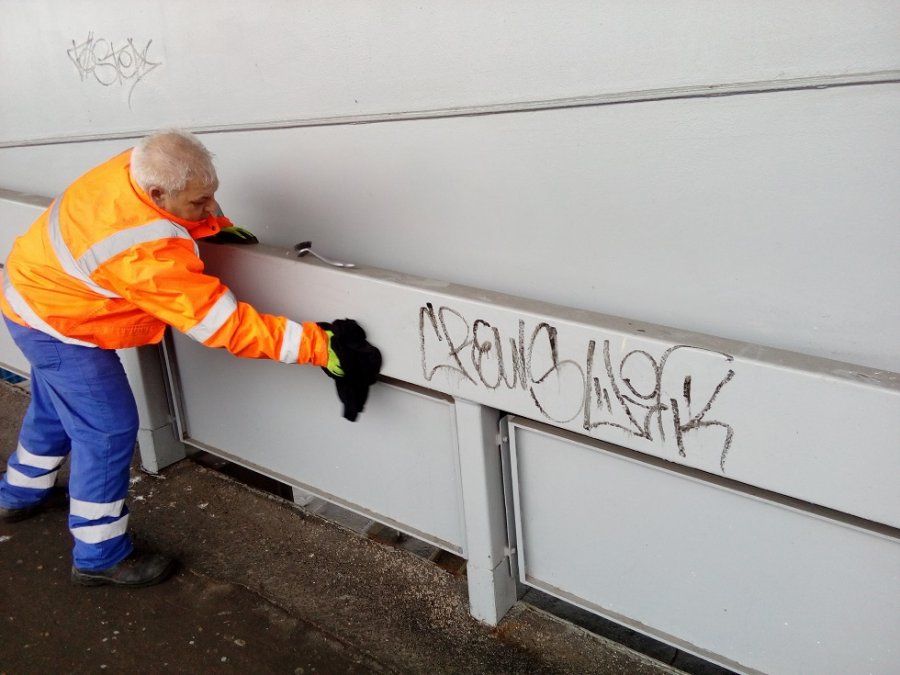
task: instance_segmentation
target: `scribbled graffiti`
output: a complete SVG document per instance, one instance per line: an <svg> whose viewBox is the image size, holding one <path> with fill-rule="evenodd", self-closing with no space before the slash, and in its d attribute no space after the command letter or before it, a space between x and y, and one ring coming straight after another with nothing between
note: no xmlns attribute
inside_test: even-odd
<svg viewBox="0 0 900 675"><path fill-rule="evenodd" d="M614 350L609 340L589 339L583 347L568 344L565 354L583 353L583 359L562 358L558 329L548 322L538 322L529 327L520 319L516 335L504 335L500 328L481 318L471 321L454 308L429 303L419 308L419 333L422 373L427 382L440 373L472 386L494 390L501 389L525 391L542 418L557 424L567 424L579 418L583 430L598 436L602 427L617 429L633 437L665 445L687 458L693 440L701 434L714 434L722 473L734 438L734 429L726 422L713 418L713 409L720 394L734 378L733 356L688 345L673 345L657 357L642 349ZM697 358L703 357L703 368L697 370Z"/></svg>
<svg viewBox="0 0 900 675"><path fill-rule="evenodd" d="M92 78L100 84L107 87L129 83L128 100L129 108L135 86L162 63L151 61L149 53L153 40L149 40L141 47L135 44L133 38L128 38L118 45L109 40L94 37L93 33L89 32L87 38L81 42L72 41L72 47L66 50L68 57L75 66L82 82Z"/></svg>

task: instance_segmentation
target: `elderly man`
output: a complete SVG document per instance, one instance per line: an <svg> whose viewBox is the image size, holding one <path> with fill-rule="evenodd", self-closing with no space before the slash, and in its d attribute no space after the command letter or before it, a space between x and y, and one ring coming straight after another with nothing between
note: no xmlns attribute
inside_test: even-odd
<svg viewBox="0 0 900 675"><path fill-rule="evenodd" d="M260 358L324 367L334 377L344 376L330 324L302 323L262 313L242 302L217 278L204 274L194 239L227 235L233 239L256 242L250 233L235 227L223 216L214 196L219 185L211 155L195 136L176 130L146 137L136 146L79 177L17 241L5 266L0 308L12 337L31 364L31 399L14 454L0 483L0 521L19 521L66 500L66 490L56 485L56 473L66 457L70 455L69 528L74 539L72 581L84 585L150 586L167 578L175 567L172 558L135 549L127 529L128 511L125 501L138 424L136 405L115 350L160 342L167 324L209 347L224 348L239 357Z"/></svg>

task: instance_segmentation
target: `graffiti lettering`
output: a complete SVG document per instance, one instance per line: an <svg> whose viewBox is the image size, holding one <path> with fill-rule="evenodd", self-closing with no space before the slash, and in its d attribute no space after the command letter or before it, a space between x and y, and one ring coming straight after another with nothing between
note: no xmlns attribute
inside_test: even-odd
<svg viewBox="0 0 900 675"><path fill-rule="evenodd" d="M640 350L629 351L619 360L617 373L613 364L609 340L603 341L603 373L599 378L593 375L596 344L592 339L588 346L586 360L587 374L584 401L584 429L588 431L603 426L618 428L636 437L666 442L665 412L671 412L672 426L679 455L686 458L688 435L700 429L718 427L725 431L720 456L720 469L725 472L725 461L733 440L734 430L729 424L706 418L723 388L733 379L735 372L729 367L726 372L703 378L712 388L699 412L692 414L692 399L697 396L695 378L692 374L682 372L690 364L678 363L678 358L693 353L702 353L720 364L731 364L733 356L686 345L676 345L665 351L658 362L647 352ZM664 391L680 391L680 397L664 397ZM667 383L680 381L681 387L670 387ZM639 390L637 382L643 383L643 391ZM657 423L655 435L653 427L654 417Z"/></svg>
<svg viewBox="0 0 900 675"><path fill-rule="evenodd" d="M422 374L430 382L440 371L479 388L527 392L540 417L562 425L582 416L582 428L589 433L604 427L613 428L636 438L669 445L680 457L688 457L694 439L704 435L704 448L712 444L720 447L719 462L722 473L735 434L731 424L712 418L711 412L720 393L735 376L730 355L687 345L674 345L657 357L640 348L614 356L609 340L588 340L582 362L560 357L560 337L556 327L547 322L539 322L528 332L525 320L519 320L517 334L509 337L485 319L468 320L463 314L444 305L436 309L430 302L419 308L419 331ZM704 365L695 373L699 359ZM709 433L717 433L718 437L710 439Z"/></svg>
<svg viewBox="0 0 900 675"><path fill-rule="evenodd" d="M117 46L107 39L95 38L91 31L86 40L78 44L72 39L72 47L67 50L67 55L75 66L82 81L92 77L100 84L107 87L117 84L122 85L129 81L131 82L128 95L128 104L130 109L132 96L135 85L162 63L150 61L149 54L152 40L148 40L142 49L135 45L132 38L127 38L124 43Z"/></svg>

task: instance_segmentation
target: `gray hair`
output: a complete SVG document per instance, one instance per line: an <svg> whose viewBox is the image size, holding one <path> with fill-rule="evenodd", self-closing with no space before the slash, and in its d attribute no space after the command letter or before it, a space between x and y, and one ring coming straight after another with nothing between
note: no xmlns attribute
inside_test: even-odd
<svg viewBox="0 0 900 675"><path fill-rule="evenodd" d="M198 179L202 187L206 188L218 183L216 171L212 160L213 156L195 136L187 131L172 129L152 134L142 139L133 150L130 163L131 174L137 184L147 192L152 187L158 187L170 193L178 193L184 190L192 179Z"/></svg>

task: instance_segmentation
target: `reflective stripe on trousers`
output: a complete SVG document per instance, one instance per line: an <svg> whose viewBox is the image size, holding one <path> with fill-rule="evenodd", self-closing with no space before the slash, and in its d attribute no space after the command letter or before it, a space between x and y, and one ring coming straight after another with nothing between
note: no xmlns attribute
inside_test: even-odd
<svg viewBox="0 0 900 675"><path fill-rule="evenodd" d="M138 422L136 405L122 365L115 351L63 343L48 334L5 321L14 340L31 364L31 401L23 421L18 448L8 462L8 471L0 481L0 506L18 508L38 501L47 494L65 457L70 457L69 493L71 497L69 527L74 539L73 563L80 569L105 569L124 559L132 551L132 542L127 532L128 510L124 503L129 485L129 469L136 441Z"/></svg>

